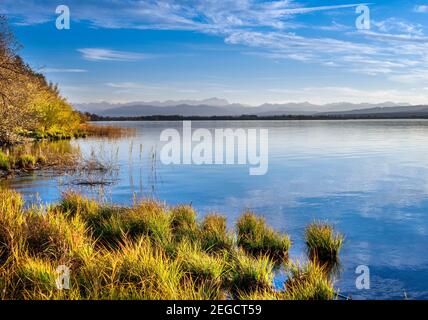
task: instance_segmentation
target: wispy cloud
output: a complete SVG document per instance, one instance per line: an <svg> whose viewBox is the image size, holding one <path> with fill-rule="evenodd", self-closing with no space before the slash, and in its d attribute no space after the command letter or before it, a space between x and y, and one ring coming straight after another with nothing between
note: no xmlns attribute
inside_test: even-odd
<svg viewBox="0 0 428 320"><path fill-rule="evenodd" d="M358 3L359 4L334 5L330 6L306 7L304 7L289 9L284 9L280 11L282 15L283 14L285 15L302 14L315 12L322 11L328 11L342 9L347 8L351 8L359 6L363 4L363 3ZM364 3L366 6L367 4L368 3Z"/></svg>
<svg viewBox="0 0 428 320"><path fill-rule="evenodd" d="M84 73L88 71L84 69L68 68L43 68L39 71L45 73Z"/></svg>
<svg viewBox="0 0 428 320"><path fill-rule="evenodd" d="M130 89L134 90L147 89L162 89L162 87L147 85L142 83L134 82L114 82L116 83L111 82L110 83L106 83L107 86L112 88L121 89Z"/></svg>
<svg viewBox="0 0 428 320"><path fill-rule="evenodd" d="M136 61L155 57L152 55L145 54L133 52L119 51L103 48L82 48L77 50L82 54L84 59L94 61Z"/></svg>
<svg viewBox="0 0 428 320"><path fill-rule="evenodd" d="M426 24L422 25L409 15L419 17L418 13L428 13L428 4L409 5L403 18L385 17L381 10L372 11L372 29L360 32L355 29L355 7L363 3L326 5L320 6L303 4L294 0L261 1L253 0L157 0L133 1L99 0L74 1L70 0L73 21L84 21L98 28L153 29L160 30L190 30L205 34L214 34L244 54L252 54L275 60L291 60L342 71L381 77L386 80L406 83L426 81L428 76L420 70L428 70L428 37L425 32ZM15 18L14 22L27 25L53 21L55 17L53 8L58 4L56 0L35 1L13 0L2 0L1 11ZM120 51L109 48L81 48L77 49L84 59L94 61L137 61L152 58L156 56L136 52ZM110 88L139 91L147 88L144 84L132 83L109 83ZM336 15L329 25L327 15L338 12L350 15L348 21ZM325 19L306 20L306 15L313 15L317 13ZM50 72L61 72L59 68ZM193 88L181 88L185 90L193 90Z"/></svg>

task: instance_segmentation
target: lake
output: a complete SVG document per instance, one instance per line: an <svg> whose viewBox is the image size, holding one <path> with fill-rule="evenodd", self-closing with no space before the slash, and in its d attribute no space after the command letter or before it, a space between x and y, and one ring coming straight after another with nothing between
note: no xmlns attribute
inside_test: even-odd
<svg viewBox="0 0 428 320"><path fill-rule="evenodd" d="M248 209L264 216L270 225L289 234L293 242L290 254L292 259L305 259L303 233L306 225L315 220L327 220L346 236L341 255L341 271L335 284L343 295L351 295L355 299L404 299L404 292L409 299L428 299L428 120L356 120L345 121L192 121L192 127L213 130L217 128L266 128L269 134L269 166L266 175L249 175L249 165L164 165L158 158L164 142L160 142L160 133L167 128L182 129L182 122L115 122L110 124L136 128L136 137L116 140L86 139L71 141L85 154L94 154L108 162L114 162L119 168L112 184L102 189L103 198L116 203L131 204L135 198L154 197L170 204L191 203L202 215L216 211L227 216L231 227L238 216ZM7 185L23 193L28 202L52 203L58 200L62 191L75 187L87 194L98 194L99 188L86 189L73 183L73 177L58 177L49 172L40 172L7 181ZM355 285L356 267L364 264L370 268L370 290L358 290ZM278 286L283 279L280 274L276 280Z"/></svg>

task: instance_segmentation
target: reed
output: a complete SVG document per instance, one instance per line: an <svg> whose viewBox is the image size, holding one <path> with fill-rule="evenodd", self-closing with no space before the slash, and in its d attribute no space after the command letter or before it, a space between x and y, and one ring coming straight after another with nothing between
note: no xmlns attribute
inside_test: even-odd
<svg viewBox="0 0 428 320"><path fill-rule="evenodd" d="M100 124L95 125L90 123L86 123L81 125L80 132L87 136L97 137L101 137L109 139L114 139L126 137L131 137L135 135L135 130L130 128L124 128L116 126L106 125L98 125Z"/></svg>

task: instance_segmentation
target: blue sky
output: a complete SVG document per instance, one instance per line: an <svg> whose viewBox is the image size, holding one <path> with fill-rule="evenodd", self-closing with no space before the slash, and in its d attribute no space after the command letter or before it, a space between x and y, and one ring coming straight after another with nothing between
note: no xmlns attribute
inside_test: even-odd
<svg viewBox="0 0 428 320"><path fill-rule="evenodd" d="M84 0L53 1L1 0L0 12L8 16L17 37L23 46L21 53L34 68L42 71L49 80L58 83L63 94L72 102L87 102L106 101L117 102L183 99L225 98L232 102L251 104L307 101L318 104L343 101L356 102L388 102L428 103L428 1L380 0L368 3L370 10L370 30L357 30L355 23L357 18L356 7L363 2L343 0L307 1L282 0L277 1L239 0L150 0L144 1ZM56 7L63 4L71 9L71 30L59 30L55 27Z"/></svg>

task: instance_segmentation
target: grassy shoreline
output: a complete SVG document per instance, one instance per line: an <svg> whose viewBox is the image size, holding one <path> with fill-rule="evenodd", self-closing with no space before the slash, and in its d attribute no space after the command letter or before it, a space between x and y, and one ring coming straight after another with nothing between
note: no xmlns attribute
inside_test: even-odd
<svg viewBox="0 0 428 320"><path fill-rule="evenodd" d="M226 228L226 217L213 213L199 220L194 209L188 206L168 207L164 204L147 199L127 208L97 202L74 193L66 193L58 204L45 207L32 207L24 209L22 197L14 191L2 189L0 193L0 299L197 299L269 299L300 300L313 299L324 300L337 298L327 266L312 258L305 264L289 261L288 252L292 244L288 236L277 232L267 225L262 218L248 212L241 216L234 230ZM70 290L57 290L55 282L58 277L57 268L62 265L70 269ZM274 271L281 267L287 271L288 278L280 290L273 286ZM312 249L317 251L317 243L312 236ZM322 245L328 244L328 237L323 237ZM316 225L310 225L313 231Z"/></svg>
<svg viewBox="0 0 428 320"><path fill-rule="evenodd" d="M39 170L50 169L60 170L73 169L82 165L83 160L81 158L78 150L69 146L59 146L61 142L79 138L99 137L105 139L114 139L133 136L136 132L131 129L114 126L87 124L82 124L78 132L71 134L63 132L44 134L33 132L28 132L23 136L24 140L20 143L7 147L0 148L0 179L6 179L18 175L20 175Z"/></svg>

